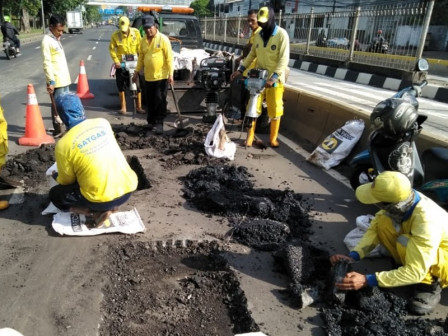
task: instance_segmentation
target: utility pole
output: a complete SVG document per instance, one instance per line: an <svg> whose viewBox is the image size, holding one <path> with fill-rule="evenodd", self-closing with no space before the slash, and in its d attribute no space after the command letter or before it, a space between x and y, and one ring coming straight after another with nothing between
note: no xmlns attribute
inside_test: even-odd
<svg viewBox="0 0 448 336"><path fill-rule="evenodd" d="M45 34L45 22L44 11L43 0L41 0L41 6L42 20L43 34Z"/></svg>

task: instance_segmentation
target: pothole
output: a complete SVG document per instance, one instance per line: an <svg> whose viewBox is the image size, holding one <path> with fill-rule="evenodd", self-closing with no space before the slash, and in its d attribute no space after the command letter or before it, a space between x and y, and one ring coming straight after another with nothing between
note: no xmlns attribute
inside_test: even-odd
<svg viewBox="0 0 448 336"><path fill-rule="evenodd" d="M100 330L100 335L180 335L184 336L211 335L231 335L259 330L247 308L246 298L236 276L220 253L222 248L215 242L189 242L184 248L176 244L154 244L139 242L128 242L118 246L111 247L105 269L109 280L103 291L104 297L102 308L104 317Z"/></svg>

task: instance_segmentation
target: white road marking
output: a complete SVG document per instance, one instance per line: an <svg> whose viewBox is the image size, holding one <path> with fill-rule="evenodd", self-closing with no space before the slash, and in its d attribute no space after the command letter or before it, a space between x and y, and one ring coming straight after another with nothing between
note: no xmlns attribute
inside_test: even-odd
<svg viewBox="0 0 448 336"><path fill-rule="evenodd" d="M87 57L87 61L90 61L92 57L92 55L90 55Z"/></svg>

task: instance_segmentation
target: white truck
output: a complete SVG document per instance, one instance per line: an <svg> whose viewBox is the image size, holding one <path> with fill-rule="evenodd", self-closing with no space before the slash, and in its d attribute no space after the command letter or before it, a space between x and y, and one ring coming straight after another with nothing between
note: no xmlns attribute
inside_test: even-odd
<svg viewBox="0 0 448 336"><path fill-rule="evenodd" d="M83 23L82 12L79 10L75 10L71 11L67 11L66 16L66 25L69 33L71 34L75 32L82 33L83 27Z"/></svg>

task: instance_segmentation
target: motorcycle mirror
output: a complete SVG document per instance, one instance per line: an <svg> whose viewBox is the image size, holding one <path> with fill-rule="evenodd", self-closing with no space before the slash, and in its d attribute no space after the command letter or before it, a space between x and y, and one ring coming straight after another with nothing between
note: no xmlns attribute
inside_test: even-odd
<svg viewBox="0 0 448 336"><path fill-rule="evenodd" d="M428 71L429 69L429 64L427 60L423 58L422 58L417 61L416 68L417 71Z"/></svg>

